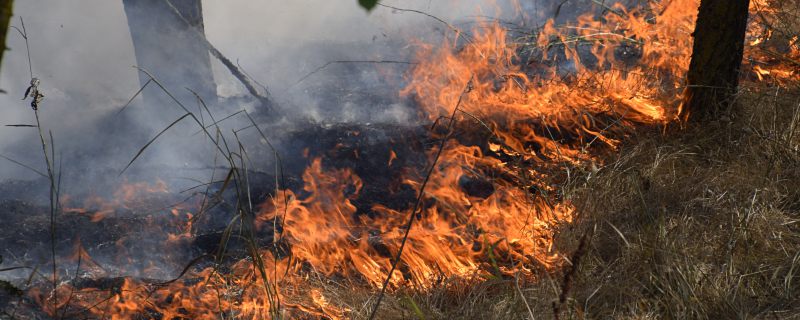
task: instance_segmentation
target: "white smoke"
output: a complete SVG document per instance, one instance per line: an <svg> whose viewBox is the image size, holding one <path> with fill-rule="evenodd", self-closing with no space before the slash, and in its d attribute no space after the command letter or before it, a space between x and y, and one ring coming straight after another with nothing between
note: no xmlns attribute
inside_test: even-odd
<svg viewBox="0 0 800 320"><path fill-rule="evenodd" d="M319 120L331 116L331 109L341 114L334 116L340 121L404 121L412 119L407 106L397 101L389 101L377 106L363 106L348 100L337 106L310 93L309 88L336 84L328 96L347 96L355 86L364 90L380 86L387 92L399 90L403 83L383 83L374 71L354 72L375 69L369 65L334 65L318 72L298 84L299 80L327 62L337 60L408 60L413 58L413 48L407 40L413 38L440 39L445 26L424 15L379 7L369 13L360 8L355 0L299 0L295 1L257 0L207 0L203 2L207 38L224 54L241 65L254 79L266 85L283 107ZM121 169L142 143L181 114L177 108L143 106L134 119L143 123L129 128L147 128L148 132L137 132L141 137L122 144L126 136L137 136L117 124L97 123L111 118L139 87L135 56L121 0L17 0L13 26L22 28L19 17L24 18L29 38L34 75L42 80L41 88L46 95L41 111L43 126L54 132L59 149L78 154L93 165L65 163L65 171L100 167L98 161L112 170ZM20 100L30 79L24 39L12 29L8 38L9 51L5 54L0 75L0 87L8 92L0 95L0 153L38 168L44 167L36 129L5 127L14 124L34 124L33 114L27 102ZM495 16L500 7L510 14L512 5L478 0L459 1L406 0L383 2L389 5L423 11L450 22L465 21L481 15ZM175 134L170 133L137 164L143 166L165 164L180 166L197 159L197 154L171 145ZM240 84L216 61L212 60L219 95L224 96L247 95ZM0 158L0 180L34 178L36 174ZM220 116L243 106L227 105L219 108ZM97 148L98 143L113 138L112 148ZM393 70L400 74L403 66L395 66Z"/></svg>

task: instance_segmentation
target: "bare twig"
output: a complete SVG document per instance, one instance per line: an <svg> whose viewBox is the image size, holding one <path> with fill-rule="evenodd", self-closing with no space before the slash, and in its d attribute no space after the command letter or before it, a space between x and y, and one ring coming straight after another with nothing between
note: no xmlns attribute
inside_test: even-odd
<svg viewBox="0 0 800 320"><path fill-rule="evenodd" d="M177 119L170 124L162 130L153 138L146 143L137 153L132 159L124 168L119 175L121 176L141 155L144 151L162 135L171 128L178 123L184 119L190 116L192 114L187 113Z"/></svg>
<svg viewBox="0 0 800 320"><path fill-rule="evenodd" d="M294 87L313 75L321 71L331 65L336 64L375 64L394 64L415 65L419 63L415 62L403 61L391 60L338 60L334 61L329 61L312 71L302 77L293 84L289 89Z"/></svg>
<svg viewBox="0 0 800 320"><path fill-rule="evenodd" d="M50 184L50 227L52 270L53 301L54 305L54 310L58 311L58 306L57 287L58 283L57 274L56 251L56 219L58 202L55 178L55 175L53 171L53 163L47 149L47 145L41 126L39 118L38 110L34 110L37 126L39 129L39 135L44 156L47 168L47 174Z"/></svg>
<svg viewBox="0 0 800 320"><path fill-rule="evenodd" d="M595 230L594 228L590 228L581 237L578 248L576 250L573 254L571 260L571 265L565 274L561 286L561 292L558 301L553 303L553 309L554 317L556 320L560 319L560 314L570 292L571 291L574 280L579 268L581 260L588 252L588 247Z"/></svg>
<svg viewBox="0 0 800 320"><path fill-rule="evenodd" d="M420 208L426 187L436 167L445 147L446 143L452 135L457 113L465 95L472 89L472 78L466 85L459 97L451 116L447 128L447 134L442 138L438 149L431 165L420 187L420 190L409 218L405 226L405 232L397 252L395 256L391 267L383 284L374 307L371 312L369 319L374 320L393 274L400 262L404 248L406 244L418 210Z"/></svg>
<svg viewBox="0 0 800 320"><path fill-rule="evenodd" d="M529 317L531 320L535 320L534 314L532 309L527 301L527 299L524 294L519 284L519 273L515 274L515 287L520 295L520 297L526 307L527 311L528 311Z"/></svg>
<svg viewBox="0 0 800 320"><path fill-rule="evenodd" d="M192 25L169 0L164 0L174 14L183 21L213 56L219 60L244 86L250 94L257 98L270 112L278 112L276 104L273 101L268 90L263 90L266 92L261 92L252 82L250 78L229 59L220 52L213 44L209 42L204 33L199 30Z"/></svg>
<svg viewBox="0 0 800 320"><path fill-rule="evenodd" d="M29 68L29 73L31 78L33 78L32 66L32 62L30 54L30 46L29 46L27 30L26 30L23 18L20 15L20 21L22 29L19 28L15 26L11 26L11 28L15 29L21 36L25 41L26 45L26 49Z"/></svg>
<svg viewBox="0 0 800 320"><path fill-rule="evenodd" d="M149 79L145 84L140 87L140 88L129 100L117 113L116 115L118 115L122 113L133 101L152 81L152 79Z"/></svg>
<svg viewBox="0 0 800 320"><path fill-rule="evenodd" d="M604 8L604 10L606 10L613 13L614 14L624 18L628 18L624 16L624 14L613 8L607 4L603 1L596 0L592 0L592 2Z"/></svg>
<svg viewBox="0 0 800 320"><path fill-rule="evenodd" d="M472 42L472 39L461 30L450 23L440 18L420 10L408 9L396 7L380 3L378 3L378 7L379 6L391 9L402 12L408 12L420 14L426 16L435 20L443 24L456 33L458 37L462 37L469 42Z"/></svg>
<svg viewBox="0 0 800 320"><path fill-rule="evenodd" d="M58 282L57 277L56 244L56 219L59 199L59 193L57 188L53 162L51 158L55 156L54 151L54 144L52 132L50 132L51 148L51 152L49 155L47 144L40 120L37 105L38 103L36 95L38 94L33 94L34 103L32 103L39 135L47 170L47 175L50 185L50 190L49 194L50 202L50 231L52 267L53 306L57 313L59 307L57 289ZM29 68L29 72L32 86L34 80L28 33L22 17L20 17L20 22L23 29L15 28L21 35L25 41ZM33 170L39 173L39 171Z"/></svg>
<svg viewBox="0 0 800 320"><path fill-rule="evenodd" d="M49 177L48 176L40 171L34 168L23 163L0 154L0 158L3 158L13 163L30 170L45 178Z"/></svg>

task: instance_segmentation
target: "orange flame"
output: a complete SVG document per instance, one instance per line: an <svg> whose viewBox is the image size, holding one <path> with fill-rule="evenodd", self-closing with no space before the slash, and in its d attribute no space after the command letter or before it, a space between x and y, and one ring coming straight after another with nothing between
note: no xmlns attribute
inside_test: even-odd
<svg viewBox="0 0 800 320"><path fill-rule="evenodd" d="M461 144L456 136L446 143L425 190L421 190L424 170L406 168L403 182L424 196L420 212L393 209L386 205L374 204L366 215L354 205L365 185L352 169L326 169L321 158L313 159L303 175L303 191L280 190L287 197L264 202L256 219L257 229L280 223L273 242L288 247L289 256L264 248L260 252L268 274L274 275L280 303L319 317L343 318L349 309L339 307L319 289L300 288L310 274L316 273L331 277L340 276L378 288L387 277L406 231L409 241L389 282L393 288L409 284L421 289L432 288L441 278L486 275L502 276L520 272L532 276L534 269L554 270L565 261L554 245L559 228L573 221L579 212L569 200L557 198L558 182L564 181L564 168L596 166L602 154L616 149L633 128L643 125L661 125L675 120L690 56L698 0L653 1L633 10L616 3L599 20L596 14L581 15L572 25L558 26L551 19L532 35L514 35L496 23L481 23L471 34L463 33L438 45L419 43L418 64L409 74L408 85L401 93L414 98L424 117L435 123L457 109L460 122L477 122L490 138L482 145ZM74 303L103 318L128 319L151 313L161 318L215 319L224 313L237 318L268 319L271 305L261 288L264 284L252 261L243 258L223 273L211 268L187 274L183 280L159 284L149 284L126 279L109 301L107 293L61 286L59 296L75 295ZM775 32L754 22L750 28L748 58L767 62L751 66L759 79L791 79L799 74L787 61L800 58L800 44L794 35L783 58L768 58L755 49L776 40ZM118 191L112 203L93 199L86 206L95 208L94 220L100 220L147 192L167 192L162 181L154 186L136 184ZM169 236L169 242L191 238L192 214L180 208L173 211L181 230ZM751 10L770 15L777 14L766 0L753 0ZM488 184L478 193L466 191L464 180ZM54 315L43 292L31 293ZM74 258L91 261L78 242ZM418 215L410 231L404 228L411 213ZM387 166L392 167L398 155L391 151ZM430 160L438 150L429 150ZM81 208L69 212L86 213Z"/></svg>

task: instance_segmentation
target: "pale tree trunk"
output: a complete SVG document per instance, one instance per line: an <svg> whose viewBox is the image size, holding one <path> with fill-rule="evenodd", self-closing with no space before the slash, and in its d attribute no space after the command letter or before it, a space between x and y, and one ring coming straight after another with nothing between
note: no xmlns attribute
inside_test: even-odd
<svg viewBox="0 0 800 320"><path fill-rule="evenodd" d="M681 112L681 116L686 120L702 122L716 119L729 110L737 89L740 69L742 63L744 43L748 17L749 0L701 0L694 36L693 52L687 78L687 87Z"/></svg>
<svg viewBox="0 0 800 320"><path fill-rule="evenodd" d="M137 65L149 71L180 99L189 102L194 101L194 97L186 88L194 90L205 100L216 99L216 87L213 77L208 49L200 38L204 30L201 0L122 0L124 6L135 51ZM157 90L155 85L151 85L143 92L145 104L159 104L170 103L163 92ZM140 81L143 86L149 78L145 75L140 73ZM183 17L178 16L166 1L171 3Z"/></svg>

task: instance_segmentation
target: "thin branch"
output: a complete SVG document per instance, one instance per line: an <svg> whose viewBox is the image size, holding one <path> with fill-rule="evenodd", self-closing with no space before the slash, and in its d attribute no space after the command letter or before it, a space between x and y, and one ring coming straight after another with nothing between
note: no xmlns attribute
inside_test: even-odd
<svg viewBox="0 0 800 320"><path fill-rule="evenodd" d="M13 163L30 170L45 178L48 178L48 176L40 171L34 168L23 163L3 155L0 155L0 157L5 159Z"/></svg>
<svg viewBox="0 0 800 320"><path fill-rule="evenodd" d="M21 34L25 41L26 47L27 56L29 68L29 73L31 78L33 78L32 63L32 61L30 53L30 48L29 44L27 31L24 22L23 18L20 16L20 20L22 28L22 30L18 29L20 28L13 27Z"/></svg>
<svg viewBox="0 0 800 320"><path fill-rule="evenodd" d="M311 72L305 75L295 82L289 89L294 87L313 75L321 71L331 65L336 64L358 63L381 64L396 64L415 65L419 63L415 62L404 61L388 60L337 60L335 61L329 61L323 65L317 68Z"/></svg>
<svg viewBox="0 0 800 320"><path fill-rule="evenodd" d="M170 7L172 13L183 21L213 56L219 60L244 86L250 94L257 98L270 112L277 112L276 105L272 100L268 90L262 93L259 90L245 74L242 70L237 67L234 63L220 52L213 44L209 42L204 33L194 27L169 0L164 0L166 4Z"/></svg>
<svg viewBox="0 0 800 320"><path fill-rule="evenodd" d="M182 120L191 115L192 114L188 113L182 116L174 121L165 128L159 132L156 136L147 142L137 153L132 159L119 174L120 176L140 157L143 152L163 134L171 128Z"/></svg>
<svg viewBox="0 0 800 320"><path fill-rule="evenodd" d="M421 205L423 197L425 193L425 189L436 167L445 147L446 143L452 135L457 113L465 95L472 89L472 78L466 85L459 97L451 116L447 128L447 134L442 138L438 149L431 165L421 185L420 190L409 218L405 226L405 232L397 253L394 258L391 269L383 283L374 308L371 311L369 319L374 320L377 312L393 274L397 267L401 259L404 248L406 244L417 213Z"/></svg>
<svg viewBox="0 0 800 320"><path fill-rule="evenodd" d="M133 101L152 81L152 79L149 79L145 84L140 87L140 88L129 100L116 114L117 116L123 112Z"/></svg>
<svg viewBox="0 0 800 320"><path fill-rule="evenodd" d="M406 12L410 12L420 14L426 16L435 20L445 25L450 29L455 32L456 32L457 36L462 37L469 42L472 42L472 39L458 28L454 26L450 23L442 19L430 14L420 10L408 9L400 8L380 3L376 5L383 7L392 9L397 11Z"/></svg>
<svg viewBox="0 0 800 320"><path fill-rule="evenodd" d="M194 135L200 134L201 133L206 129L217 126L220 123L237 115L244 112L244 110L240 110L236 112L225 117L206 126L204 126L198 131L193 134Z"/></svg>

